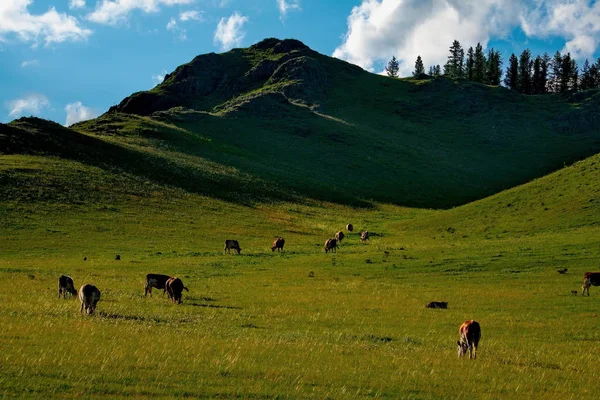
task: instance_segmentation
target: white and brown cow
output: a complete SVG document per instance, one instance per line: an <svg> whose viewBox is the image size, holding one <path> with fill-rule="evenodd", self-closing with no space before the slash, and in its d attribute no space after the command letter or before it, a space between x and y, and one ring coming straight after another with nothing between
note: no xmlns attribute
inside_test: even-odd
<svg viewBox="0 0 600 400"><path fill-rule="evenodd" d="M589 290L590 286L600 286L600 272L586 272L584 275L584 282L582 288L582 296L584 295L587 290L588 297L589 295Z"/></svg>
<svg viewBox="0 0 600 400"><path fill-rule="evenodd" d="M458 356L461 357L465 356L468 350L469 353L469 358L475 359L476 357L478 345L481 337L481 331L479 323L473 320L467 320L460 326L459 331L460 339L461 340L457 341L458 347Z"/></svg>
<svg viewBox="0 0 600 400"><path fill-rule="evenodd" d="M62 293L64 299L69 293L69 296L73 296L77 295L77 291L74 287L73 279L69 276L65 275L61 275L58 279L58 298L60 298Z"/></svg>
<svg viewBox="0 0 600 400"><path fill-rule="evenodd" d="M85 308L85 314L89 315L93 314L96 308L98 301L100 300L101 294L99 290L96 286L90 284L86 284L80 287L79 294L79 298L81 305L80 312L83 313Z"/></svg>
<svg viewBox="0 0 600 400"><path fill-rule="evenodd" d="M237 240L225 240L225 243L224 252L230 253L231 248L232 249L234 250L239 254L241 253L241 249Z"/></svg>
<svg viewBox="0 0 600 400"><path fill-rule="evenodd" d="M173 303L181 304L182 300L182 294L183 290L190 291L184 285L181 279L177 277L173 277L168 279L165 285L166 290L169 298Z"/></svg>
<svg viewBox="0 0 600 400"><path fill-rule="evenodd" d="M334 252L336 252L337 246L337 240L334 238L329 238L331 239L327 239L324 245L324 249L327 254L329 251Z"/></svg>
<svg viewBox="0 0 600 400"><path fill-rule="evenodd" d="M346 228L348 232L352 232L353 230L353 226L352 224L348 224L347 223Z"/></svg>
<svg viewBox="0 0 600 400"><path fill-rule="evenodd" d="M279 251L283 251L285 240L282 238L277 238L273 243L273 244L271 248L273 252L277 249Z"/></svg>
<svg viewBox="0 0 600 400"><path fill-rule="evenodd" d="M163 289L163 296L166 291L166 286L165 288L166 283L171 277L167 275L159 274L153 274L151 273L146 275L145 288L145 297L149 292L152 298L152 288Z"/></svg>
<svg viewBox="0 0 600 400"><path fill-rule="evenodd" d="M338 231L340 232L335 233L335 238L337 241L337 243L341 243L345 237L344 233L342 231Z"/></svg>
<svg viewBox="0 0 600 400"><path fill-rule="evenodd" d="M369 240L369 232L367 231L363 231L361 234L361 241L364 242L368 240Z"/></svg>

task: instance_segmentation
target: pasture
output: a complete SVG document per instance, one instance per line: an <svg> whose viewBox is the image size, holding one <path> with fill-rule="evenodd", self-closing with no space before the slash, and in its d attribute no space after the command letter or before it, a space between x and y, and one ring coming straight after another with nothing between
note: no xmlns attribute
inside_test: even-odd
<svg viewBox="0 0 600 400"><path fill-rule="evenodd" d="M600 269L600 234L597 209L587 223L570 226L555 215L546 226L536 219L555 203L533 210L523 204L539 204L537 191L517 192L448 211L415 210L382 204L362 209L317 202L237 205L104 173L98 169L64 161L21 156L3 157L1 176L35 175L37 184L5 187L0 205L0 279L0 397L73 398L166 397L217 398L399 398L422 399L478 398L596 398L600 385L600 287L591 287L591 297L580 296L583 272ZM78 300L57 299L58 275L69 274L78 286L91 282L103 292L95 316L80 316ZM151 297L144 297L144 275L150 272L179 276L188 288L181 305L172 304L156 289ZM477 360L457 359L458 326L467 318L479 321L483 332ZM508 196L520 197L510 202L531 216L535 228L525 232L524 217L498 213L495 207ZM324 254L323 242L351 221L355 227L334 254ZM223 255L224 239L239 239L242 255ZM270 247L275 236L286 238L285 252L272 254ZM449 301L448 310L425 309L428 301ZM359 232L367 228L371 234L370 241L362 245ZM95 178L82 183L71 174ZM490 229L486 227L492 214L497 218ZM524 228L511 233L504 225ZM559 275L556 270L567 267L568 273Z"/></svg>

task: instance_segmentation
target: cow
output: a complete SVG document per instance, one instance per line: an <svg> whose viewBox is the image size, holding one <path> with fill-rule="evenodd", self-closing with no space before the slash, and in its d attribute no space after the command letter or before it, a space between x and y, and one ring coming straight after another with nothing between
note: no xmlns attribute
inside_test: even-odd
<svg viewBox="0 0 600 400"><path fill-rule="evenodd" d="M340 232L335 233L335 238L339 244L340 243L341 243L345 236L343 232L342 231L338 231Z"/></svg>
<svg viewBox="0 0 600 400"><path fill-rule="evenodd" d="M368 240L369 240L369 232L367 231L363 231L361 234L361 241L364 242Z"/></svg>
<svg viewBox="0 0 600 400"><path fill-rule="evenodd" d="M590 286L600 286L600 272L586 272L584 275L584 282L582 288L582 296L584 295L587 290L588 297L589 295L589 290Z"/></svg>
<svg viewBox="0 0 600 400"><path fill-rule="evenodd" d="M184 285L181 279L177 277L172 277L167 280L165 287L169 298L173 303L181 304L182 294L183 290L190 291Z"/></svg>
<svg viewBox="0 0 600 400"><path fill-rule="evenodd" d="M436 301L431 301L433 302L429 302L426 306L426 308L438 309L447 309L448 307L448 302Z"/></svg>
<svg viewBox="0 0 600 400"><path fill-rule="evenodd" d="M60 298L62 293L64 299L68 293L71 296L78 295L77 291L74 287L73 279L69 276L65 275L61 275L58 279L58 298Z"/></svg>
<svg viewBox="0 0 600 400"><path fill-rule="evenodd" d="M467 320L460 326L459 331L460 339L457 343L458 347L458 356L463 357L469 350L469 359L476 359L476 355L478 346L481 336L481 331L479 323L473 320Z"/></svg>
<svg viewBox="0 0 600 400"><path fill-rule="evenodd" d="M85 308L85 314L89 315L93 314L96 308L98 300L99 302L101 295L99 289L95 286L90 284L86 284L80 287L79 294L79 298L81 305L80 312L83 313Z"/></svg>
<svg viewBox="0 0 600 400"><path fill-rule="evenodd" d="M279 251L283 251L285 240L282 238L277 238L273 243L272 247L271 248L273 253L276 249Z"/></svg>
<svg viewBox="0 0 600 400"><path fill-rule="evenodd" d="M331 238L326 240L324 247L325 252L328 253L329 251L334 252L336 252L337 246L337 241L335 238Z"/></svg>
<svg viewBox="0 0 600 400"><path fill-rule="evenodd" d="M346 228L348 232L352 232L353 230L353 226L352 224L348 224L347 223Z"/></svg>
<svg viewBox="0 0 600 400"><path fill-rule="evenodd" d="M225 243L224 252L230 253L231 248L232 249L236 250L237 254L239 254L241 253L241 249L237 240L225 240Z"/></svg>
<svg viewBox="0 0 600 400"><path fill-rule="evenodd" d="M166 290L165 286L168 279L171 277L167 275L157 274L153 274L151 273L146 275L145 288L145 297L149 292L152 298L152 288L163 289L163 297Z"/></svg>

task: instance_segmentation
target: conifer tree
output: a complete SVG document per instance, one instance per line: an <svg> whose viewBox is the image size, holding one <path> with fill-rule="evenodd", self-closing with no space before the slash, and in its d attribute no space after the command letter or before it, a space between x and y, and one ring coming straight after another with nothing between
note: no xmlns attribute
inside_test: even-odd
<svg viewBox="0 0 600 400"><path fill-rule="evenodd" d="M519 81L519 61L515 54L513 53L510 58L506 73L506 76L504 81L507 87L512 90L517 90L519 86L518 87Z"/></svg>
<svg viewBox="0 0 600 400"><path fill-rule="evenodd" d="M448 56L448 60L444 68L444 74L453 79L460 79L464 77L464 51L459 41L455 39L450 49L450 55Z"/></svg>
<svg viewBox="0 0 600 400"><path fill-rule="evenodd" d="M474 57L475 57L473 48L471 47L470 47L467 52L466 64L465 75L466 79L471 81L474 80L474 65L475 61Z"/></svg>
<svg viewBox="0 0 600 400"><path fill-rule="evenodd" d="M472 80L477 82L484 83L486 76L486 66L487 62L485 54L482 46L479 42L476 47L474 55L473 76Z"/></svg>
<svg viewBox="0 0 600 400"><path fill-rule="evenodd" d="M561 51L557 51L553 57L551 62L550 87L552 92L561 92L561 84L562 68L563 64L562 60L563 58L560 52Z"/></svg>
<svg viewBox="0 0 600 400"><path fill-rule="evenodd" d="M519 61L519 78L518 89L521 93L528 94L532 94L532 68L531 53L529 49L525 49L521 54Z"/></svg>
<svg viewBox="0 0 600 400"><path fill-rule="evenodd" d="M593 88L593 82L591 82L590 77L591 79L590 70L590 65L588 59L586 59L584 63L582 68L580 86L580 90L587 90Z"/></svg>
<svg viewBox="0 0 600 400"><path fill-rule="evenodd" d="M579 91L579 69L578 67L575 59L571 59L571 63L570 70L571 74L570 78L569 89L575 92Z"/></svg>
<svg viewBox="0 0 600 400"><path fill-rule="evenodd" d="M496 51L493 48L488 51L486 73L487 71L486 83L490 85L498 86L500 85L503 73L502 68L502 60L500 52Z"/></svg>
<svg viewBox="0 0 600 400"><path fill-rule="evenodd" d="M571 83L573 75L572 67L573 67L571 58L570 53L568 53L562 57L561 68L559 82L559 93L565 93L571 89Z"/></svg>
<svg viewBox="0 0 600 400"><path fill-rule="evenodd" d="M545 84L542 77L543 72L542 71L542 65L543 61L541 56L537 56L533 63L533 73L532 90L532 94L540 94L544 93Z"/></svg>
<svg viewBox="0 0 600 400"><path fill-rule="evenodd" d="M398 77L399 67L399 63L395 57L394 55L391 60L390 60L385 68L386 74L390 77L396 78Z"/></svg>
<svg viewBox="0 0 600 400"><path fill-rule="evenodd" d="M419 75L425 74L425 70L421 56L419 55L416 60L415 65L415 69L413 72L413 76L416 77L421 76Z"/></svg>

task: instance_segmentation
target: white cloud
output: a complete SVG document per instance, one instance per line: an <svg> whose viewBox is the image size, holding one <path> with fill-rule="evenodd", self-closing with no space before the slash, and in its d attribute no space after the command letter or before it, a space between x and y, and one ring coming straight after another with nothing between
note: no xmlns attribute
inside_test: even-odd
<svg viewBox="0 0 600 400"><path fill-rule="evenodd" d="M15 35L21 40L26 42L33 41L36 46L41 40L47 45L54 43L60 43L66 41L77 41L86 39L93 31L81 27L78 20L74 17L63 13L58 13L53 6L45 13L36 15L29 13L28 8L34 0L2 0L0 3L0 42L4 36L10 34Z"/></svg>
<svg viewBox="0 0 600 400"><path fill-rule="evenodd" d="M153 82L157 85L163 82L167 73L166 69L165 71L164 69L162 72L156 75L153 75L151 78Z"/></svg>
<svg viewBox="0 0 600 400"><path fill-rule="evenodd" d="M600 43L600 2L585 0L546 0L542 1L538 0L536 7L522 12L520 18L523 31L530 37L541 37L558 36L567 40L562 52L570 52L576 58L580 60L592 56Z"/></svg>
<svg viewBox="0 0 600 400"><path fill-rule="evenodd" d="M175 19L173 18L172 17L166 26L166 29L169 30L173 30L177 27L177 23Z"/></svg>
<svg viewBox="0 0 600 400"><path fill-rule="evenodd" d="M249 21L248 17L244 16L237 12L236 12L227 19L221 18L217 26L214 36L214 43L219 44L222 50L227 50L240 45L245 35L243 28L244 24Z"/></svg>
<svg viewBox="0 0 600 400"><path fill-rule="evenodd" d="M301 11L300 2L299 0L276 0L280 14L280 19L284 19L289 11Z"/></svg>
<svg viewBox="0 0 600 400"><path fill-rule="evenodd" d="M21 67L24 68L37 65L39 64L39 60L35 59L31 59L33 60L28 60L24 61L21 63Z"/></svg>
<svg viewBox="0 0 600 400"><path fill-rule="evenodd" d="M69 7L70 9L83 8L86 6L85 1L86 0L69 0Z"/></svg>
<svg viewBox="0 0 600 400"><path fill-rule="evenodd" d="M65 108L66 114L66 121L65 126L69 126L75 123L88 120L97 117L99 113L95 110L91 108L83 106L83 105L80 101L76 101L76 102L68 104Z"/></svg>
<svg viewBox="0 0 600 400"><path fill-rule="evenodd" d="M160 5L168 6L190 4L195 0L103 0L98 3L94 12L88 14L86 18L93 22L113 25L127 20L130 13L135 10L140 10L145 13L156 13L160 11Z"/></svg>
<svg viewBox="0 0 600 400"><path fill-rule="evenodd" d="M197 11L185 11L180 13L180 20L183 21L193 20L198 21L204 21L204 17L202 16L201 12Z"/></svg>
<svg viewBox="0 0 600 400"><path fill-rule="evenodd" d="M49 107L50 103L47 97L42 94L38 93L33 93L24 97L24 98L12 100L7 102L7 107L9 111L9 116L15 118L28 114L31 115L36 115L40 113L42 109Z"/></svg>
<svg viewBox="0 0 600 400"><path fill-rule="evenodd" d="M507 37L515 27L520 27L528 37L559 37L566 41L563 51L569 51L577 58L592 57L600 44L600 1L580 0L371 0L362 0L361 4L353 8L348 18L348 28L342 43L334 52L334 56L352 62L372 71L395 55L401 63L401 75L409 75L413 68L416 57L420 54L426 66L445 63L449 46L455 38L465 47L474 46L479 42L486 48L490 38Z"/></svg>

